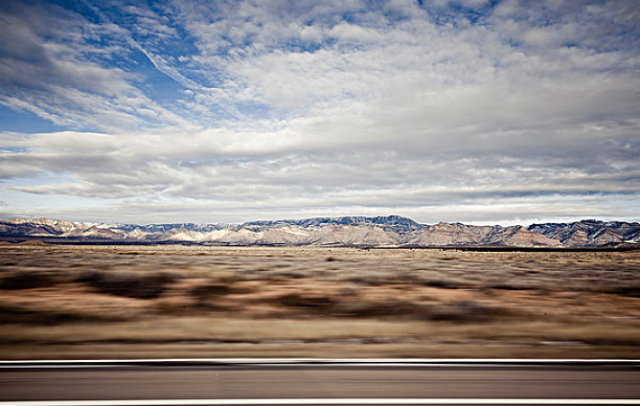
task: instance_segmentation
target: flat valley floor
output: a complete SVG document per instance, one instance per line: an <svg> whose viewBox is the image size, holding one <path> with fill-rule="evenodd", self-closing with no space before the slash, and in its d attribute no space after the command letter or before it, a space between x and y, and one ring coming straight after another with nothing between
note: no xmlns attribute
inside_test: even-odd
<svg viewBox="0 0 640 406"><path fill-rule="evenodd" d="M295 357L300 358L589 358L640 359L640 252L470 252L418 249L295 248L158 246L70 246L4 243L0 245L0 359L197 358Z"/></svg>

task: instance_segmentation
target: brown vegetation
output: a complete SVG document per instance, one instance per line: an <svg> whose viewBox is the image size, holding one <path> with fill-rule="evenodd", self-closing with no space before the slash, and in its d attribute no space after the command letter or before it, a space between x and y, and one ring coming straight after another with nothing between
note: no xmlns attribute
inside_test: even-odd
<svg viewBox="0 0 640 406"><path fill-rule="evenodd" d="M638 357L640 353L640 253L466 252L427 250L367 250L340 248L275 248L54 246L0 245L0 358L81 357L127 356L143 353L171 356L233 356L464 357Z"/></svg>

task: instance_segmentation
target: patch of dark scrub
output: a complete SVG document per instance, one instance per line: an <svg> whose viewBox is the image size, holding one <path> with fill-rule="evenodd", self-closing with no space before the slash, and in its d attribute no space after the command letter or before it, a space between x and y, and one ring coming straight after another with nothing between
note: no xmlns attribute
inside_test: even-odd
<svg viewBox="0 0 640 406"><path fill-rule="evenodd" d="M465 300L463 301L456 301L430 307L427 316L428 319L438 321L467 322L477 322L488 321L497 316L502 316L506 314L499 309L493 308L471 300Z"/></svg>
<svg viewBox="0 0 640 406"><path fill-rule="evenodd" d="M454 282L440 279L436 279L432 280L425 280L421 281L422 285L434 288L449 289L457 289L462 288L461 284L459 283Z"/></svg>
<svg viewBox="0 0 640 406"><path fill-rule="evenodd" d="M346 300L341 302L335 309L336 313L347 317L363 317L367 318L384 317L388 317L411 318L409 319L419 318L424 312L424 307L418 304L407 301L394 299L375 302L362 301L356 300Z"/></svg>
<svg viewBox="0 0 640 406"><path fill-rule="evenodd" d="M292 293L273 299L278 305L294 310L299 314L318 315L333 317L382 318L387 318L460 322L481 322L488 321L494 317L507 315L502 311L474 301L456 301L439 305L429 306L402 299L390 299L375 301L366 300L355 296L351 297L335 296L307 295Z"/></svg>
<svg viewBox="0 0 640 406"><path fill-rule="evenodd" d="M33 272L25 271L19 271L5 276L0 279L0 289L5 290L20 290L41 288L50 287L60 283L60 278L55 275L37 271Z"/></svg>
<svg viewBox="0 0 640 406"><path fill-rule="evenodd" d="M511 284L504 283L500 283L495 285L489 286L489 288L499 290L531 290L532 288L533 287L523 285Z"/></svg>
<svg viewBox="0 0 640 406"><path fill-rule="evenodd" d="M0 325L15 324L24 324L49 326L67 323L82 322L99 322L122 321L119 318L113 317L100 316L69 312L54 311L32 310L15 307L0 305Z"/></svg>
<svg viewBox="0 0 640 406"><path fill-rule="evenodd" d="M267 278L270 280L280 280L301 279L308 277L304 273L292 271L274 271L270 272Z"/></svg>
<svg viewBox="0 0 640 406"><path fill-rule="evenodd" d="M210 283L208 284L200 285L193 287L190 291L190 295L199 300L204 300L219 297L231 293L231 289L228 285L220 283Z"/></svg>
<svg viewBox="0 0 640 406"><path fill-rule="evenodd" d="M308 309L312 309L320 311L329 310L338 302L332 298L324 296L319 296L303 295L295 293L285 295L281 296L276 299L276 302L283 306L288 307Z"/></svg>
<svg viewBox="0 0 640 406"><path fill-rule="evenodd" d="M637 340L621 339L593 338L589 339L583 339L584 343L589 345L606 346L640 346L640 339Z"/></svg>
<svg viewBox="0 0 640 406"><path fill-rule="evenodd" d="M197 308L213 310L225 310L225 308L220 306L217 300L218 299L233 292L230 286L222 283L207 283L207 284L195 286L189 292L190 296L195 300L194 304Z"/></svg>
<svg viewBox="0 0 640 406"><path fill-rule="evenodd" d="M346 282L367 286L380 286L386 283L379 277L352 277L348 279L347 278Z"/></svg>
<svg viewBox="0 0 640 406"><path fill-rule="evenodd" d="M640 298L640 286L618 286L604 289L603 290L604 293L615 294L623 296L633 297Z"/></svg>
<svg viewBox="0 0 640 406"><path fill-rule="evenodd" d="M408 314L416 311L410 302L397 301L389 301L371 302L355 297L344 298L346 297L291 293L272 299L276 304L296 311L302 313L335 317L377 317Z"/></svg>
<svg viewBox="0 0 640 406"><path fill-rule="evenodd" d="M84 272L76 278L76 281L86 285L101 293L137 299L154 299L160 297L164 292L169 284L175 281L178 278L174 275L166 273L157 273L147 274L127 272L94 272Z"/></svg>

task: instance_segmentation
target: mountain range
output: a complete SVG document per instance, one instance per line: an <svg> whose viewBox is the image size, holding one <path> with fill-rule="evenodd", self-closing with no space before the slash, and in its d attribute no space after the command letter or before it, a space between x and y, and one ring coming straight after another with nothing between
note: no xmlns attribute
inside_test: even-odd
<svg viewBox="0 0 640 406"><path fill-rule="evenodd" d="M135 244L170 243L243 246L259 245L274 246L343 246L388 247L506 247L551 248L610 247L630 246L640 244L640 224L636 222L606 222L595 220L586 220L570 223L548 223L525 226L477 226L454 223L421 224L405 217L391 216L367 217L357 216L330 218L315 218L296 220L256 221L239 224L204 224L182 223L144 225L76 222L47 219L0 219L0 240L16 242L31 240L74 243Z"/></svg>

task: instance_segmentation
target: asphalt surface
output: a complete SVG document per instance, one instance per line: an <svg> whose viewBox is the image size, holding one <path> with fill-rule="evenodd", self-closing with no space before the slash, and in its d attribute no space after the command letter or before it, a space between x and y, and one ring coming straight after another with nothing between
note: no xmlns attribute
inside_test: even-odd
<svg viewBox="0 0 640 406"><path fill-rule="evenodd" d="M442 398L511 399L640 399L640 368L636 365L563 365L411 366L286 365L281 366L239 365L125 365L95 366L27 367L0 367L0 401L182 399L242 399L337 398Z"/></svg>

